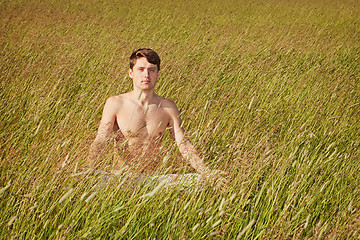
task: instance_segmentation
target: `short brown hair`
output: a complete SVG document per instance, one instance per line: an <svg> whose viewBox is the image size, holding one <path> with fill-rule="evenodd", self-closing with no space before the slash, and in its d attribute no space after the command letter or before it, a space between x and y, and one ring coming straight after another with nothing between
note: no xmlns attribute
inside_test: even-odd
<svg viewBox="0 0 360 240"><path fill-rule="evenodd" d="M130 57L130 69L134 69L133 68L136 63L137 59L144 57L146 58L148 62L153 64L157 65L158 71L160 70L160 58L158 54L153 50L149 48L140 48L132 53Z"/></svg>

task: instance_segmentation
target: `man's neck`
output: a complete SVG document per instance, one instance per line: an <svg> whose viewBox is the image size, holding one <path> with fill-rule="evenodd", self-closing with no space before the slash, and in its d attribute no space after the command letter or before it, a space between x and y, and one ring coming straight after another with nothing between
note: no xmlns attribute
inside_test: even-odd
<svg viewBox="0 0 360 240"><path fill-rule="evenodd" d="M154 90L142 90L134 89L132 92L133 96L136 98L136 102L142 106L146 106L149 105L154 98L155 96Z"/></svg>

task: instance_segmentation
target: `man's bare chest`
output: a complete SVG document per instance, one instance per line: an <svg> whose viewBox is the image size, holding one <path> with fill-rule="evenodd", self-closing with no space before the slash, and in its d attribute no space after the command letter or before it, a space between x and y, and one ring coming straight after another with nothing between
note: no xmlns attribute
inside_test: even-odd
<svg viewBox="0 0 360 240"><path fill-rule="evenodd" d="M144 108L136 106L130 106L126 108L121 110L117 113L116 120L120 130L125 137L135 137L156 136L160 135L164 132L166 128L169 123L170 118L168 113L162 108L157 106L153 105L147 108Z"/></svg>

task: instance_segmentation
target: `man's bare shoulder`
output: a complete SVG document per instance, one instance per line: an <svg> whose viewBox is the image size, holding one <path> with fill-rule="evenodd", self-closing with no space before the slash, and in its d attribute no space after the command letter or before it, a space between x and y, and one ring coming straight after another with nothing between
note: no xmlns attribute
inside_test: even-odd
<svg viewBox="0 0 360 240"><path fill-rule="evenodd" d="M123 94L117 95L109 97L106 101L106 104L111 105L116 105L118 106L122 104L123 102L131 100L130 99L129 93L125 93Z"/></svg>
<svg viewBox="0 0 360 240"><path fill-rule="evenodd" d="M176 109L177 111L177 107L176 105L172 100L159 96L158 96L160 99L160 107L168 109Z"/></svg>
<svg viewBox="0 0 360 240"><path fill-rule="evenodd" d="M176 104L171 100L166 98L160 97L161 99L160 103L160 107L166 111L169 115L171 119L177 119L179 117L179 113L180 114Z"/></svg>

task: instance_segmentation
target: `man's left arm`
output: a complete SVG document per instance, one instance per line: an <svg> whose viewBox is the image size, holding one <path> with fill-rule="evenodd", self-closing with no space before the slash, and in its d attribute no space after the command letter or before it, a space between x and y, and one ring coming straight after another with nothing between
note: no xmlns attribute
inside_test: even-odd
<svg viewBox="0 0 360 240"><path fill-rule="evenodd" d="M204 162L202 158L200 158L199 154L195 147L187 137L185 132L181 125L181 120L179 116L179 111L175 104L172 101L169 109L170 119L170 131L176 142L179 148L179 150L184 159L189 161L190 165L198 172L203 175L206 179L212 182L216 180L216 178L221 181L221 185L227 182L227 181L218 175L224 174L228 174L226 172L219 170L212 170L207 167Z"/></svg>

